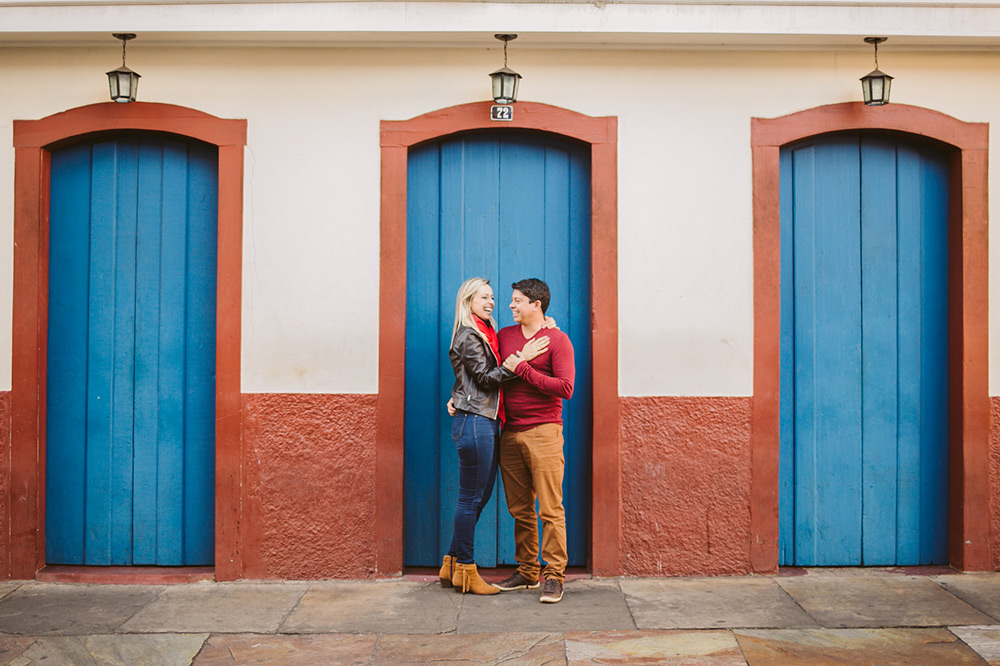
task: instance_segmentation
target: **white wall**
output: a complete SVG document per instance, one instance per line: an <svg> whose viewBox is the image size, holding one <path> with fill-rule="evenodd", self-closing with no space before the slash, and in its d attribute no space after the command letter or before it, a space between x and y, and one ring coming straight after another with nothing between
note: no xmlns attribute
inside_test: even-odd
<svg viewBox="0 0 1000 666"><path fill-rule="evenodd" d="M377 392L379 213L379 121L406 119L431 110L488 98L488 73L501 64L498 49L218 49L142 48L138 41L129 47L128 65L141 74L139 99L189 106L221 117L248 119L245 186L243 389L249 392ZM588 115L619 117L619 222L620 392L624 395L750 395L752 390L752 260L750 118L778 116L819 105L860 99L859 77L871 69L871 53L861 48L841 52L521 50L511 45L510 66L523 74L521 98L565 107ZM0 48L0 133L10 137L11 118L32 119L106 99L106 71L120 64L114 43L106 47L73 49ZM1000 53L902 53L883 48L879 65L894 76L893 101L936 109L966 121L1000 120ZM0 156L0 390L9 388L13 149ZM991 350L1000 346L998 314L992 315ZM991 394L1000 393L1000 365L991 366ZM995 303L1000 286L994 270L990 293ZM997 197L992 197L992 218L997 219Z"/></svg>

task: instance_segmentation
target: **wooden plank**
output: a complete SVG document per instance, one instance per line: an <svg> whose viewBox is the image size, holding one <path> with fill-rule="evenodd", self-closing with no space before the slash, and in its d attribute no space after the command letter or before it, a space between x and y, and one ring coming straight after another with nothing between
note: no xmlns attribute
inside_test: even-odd
<svg viewBox="0 0 1000 666"><path fill-rule="evenodd" d="M110 565L111 549L111 448L114 311L115 262L116 146L114 142L100 142L92 146L92 176L90 197L90 238L89 249L87 353L87 382L86 478L85 517L86 525L85 564Z"/></svg>
<svg viewBox="0 0 1000 666"><path fill-rule="evenodd" d="M188 207L186 274L184 430L183 468L184 472L183 546L182 559L184 565L205 565L213 563L215 522L214 510L216 320L218 172L218 152L215 147L192 143L189 147L188 178Z"/></svg>
<svg viewBox="0 0 1000 666"><path fill-rule="evenodd" d="M89 206L81 206L78 202L90 200L90 145L79 145L55 153L52 157L49 262L49 332L47 364L47 402L60 405L58 410L49 409L47 414L46 533L46 561L61 564L84 564L84 535L85 479L87 326Z"/></svg>
<svg viewBox="0 0 1000 666"><path fill-rule="evenodd" d="M564 330L574 343L575 356L585 354L582 358L589 358L589 343L582 349L576 344L572 313L576 304L589 305L589 281L580 274L580 261L576 262L578 286L571 277L571 255L577 254L571 243L572 202L580 203L580 193L589 199L589 184L583 192L571 192L571 160L570 145L548 140L541 146L544 172L543 238L545 256L544 279L549 286L552 297L547 313L565 324ZM589 523L589 465L577 451L582 438L590 436L589 400L582 402L578 384L589 384L589 379L581 374L575 377L573 400L563 402L564 440L564 462L563 503L566 514L568 556L574 564L586 563L587 532L578 528ZM583 398L589 398L589 390L583 390ZM591 364L585 362L582 369L587 370Z"/></svg>
<svg viewBox="0 0 1000 666"><path fill-rule="evenodd" d="M948 307L949 170L946 156L925 149L920 151L922 268L920 285L923 317L921 323L923 346L921 354L922 381L920 398L922 403L920 506L920 549L919 564L947 564L948 502L948 468L950 423L948 406L950 400L948 360L949 356Z"/></svg>
<svg viewBox="0 0 1000 666"><path fill-rule="evenodd" d="M896 563L897 430L898 412L897 367L897 230L896 151L894 142L865 138L861 142L861 171L862 329L863 368L862 375L863 417L862 505L863 563L867 565L891 565Z"/></svg>
<svg viewBox="0 0 1000 666"><path fill-rule="evenodd" d="M139 147L138 181L139 203L138 207L136 251L137 259L135 377L133 552L133 565L157 565L157 531L158 509L157 476L159 429L159 359L160 243L163 147L144 140Z"/></svg>
<svg viewBox="0 0 1000 666"><path fill-rule="evenodd" d="M162 214L160 231L159 354L158 397L157 501L158 505L157 530L157 565L182 565L183 508L184 394L184 367L185 349L184 328L186 297L185 293L187 217L187 149L185 144L171 141L163 141L163 188L161 204Z"/></svg>
<svg viewBox="0 0 1000 666"><path fill-rule="evenodd" d="M591 215L590 152L571 145L566 166L567 172L567 219L564 250L568 257L568 274L565 288L553 291L558 301L564 301L567 310L565 331L573 342L576 371L573 399L563 402L566 450L566 467L564 503L566 509L568 558L571 566L587 566L590 536L588 528L591 522L593 421L592 415L593 395L593 377L591 321Z"/></svg>
<svg viewBox="0 0 1000 666"><path fill-rule="evenodd" d="M136 232L138 197L137 187L138 171L138 142L134 139L117 141L117 168L115 176L117 183L115 257L114 320L113 400L111 470L111 507L112 539L110 564L130 565L132 561L134 381L135 361Z"/></svg>
<svg viewBox="0 0 1000 666"><path fill-rule="evenodd" d="M454 377L447 351L450 345L457 289L466 277L465 261L468 253L465 243L465 216L467 212L466 192L469 186L466 182L466 143L462 140L442 142L440 146L440 165L437 187L440 193L438 227L437 225L439 254L436 258L438 281L436 285L435 305L428 304L437 315L437 320L428 331L428 343L434 347L436 363L437 391L433 395L435 403L426 408L435 425L433 431L437 436L429 445L436 464L438 521L435 560L439 561L449 550L453 537L453 521L459 487L457 451L454 444L453 421L440 413L439 402L448 398Z"/></svg>
<svg viewBox="0 0 1000 666"><path fill-rule="evenodd" d="M497 176L504 149L503 143L496 133L477 137L465 137L459 140L463 146L462 181L464 185L462 196L462 224L460 235L463 240L463 250L459 253L447 252L446 239L442 236L442 308L448 294L454 304L457 284L472 276L490 279L496 300L496 292L503 287L496 283L499 270L499 235L504 221L500 217L501 186ZM497 498L499 487L496 480L491 491L491 497L477 521L474 539L476 561L479 566L492 567L497 565L498 533L498 513ZM442 448L448 455L441 456L442 478L454 478L456 494L441 495L442 507L454 506L457 499L458 477L448 470L458 470L457 453L454 446L448 446L442 440ZM458 281L449 289L446 285L447 264L461 266L461 274L451 274L451 279ZM442 331L451 330L449 319L453 322L453 313L442 318ZM450 366L442 369L443 377L452 377L453 373ZM447 347L446 335L442 335L442 349ZM495 317L502 314L502 307L495 311ZM442 483L442 487L451 488L451 484ZM443 380L442 384L445 388L449 382Z"/></svg>
<svg viewBox="0 0 1000 666"><path fill-rule="evenodd" d="M946 563L948 445L949 421L947 295L948 219L948 172L945 158L923 148L899 146L900 214L900 369L899 385L903 410L900 420L900 492L898 500L900 527L899 564Z"/></svg>
<svg viewBox="0 0 1000 666"><path fill-rule="evenodd" d="M795 273L794 234L794 197L792 159L792 150L786 150L779 153L780 257L780 273L781 295L780 301L779 458L779 522L778 537L779 565L795 565L795 471L796 449L795 418L795 303L793 286Z"/></svg>
<svg viewBox="0 0 1000 666"><path fill-rule="evenodd" d="M858 144L856 140L832 140L799 167L798 152L792 161L795 166L796 346L796 438L798 445L796 460L796 556L799 563L808 565L861 564L861 492L860 475L861 451L860 246L859 210L856 206L838 206L838 202L859 200Z"/></svg>
<svg viewBox="0 0 1000 666"><path fill-rule="evenodd" d="M816 258L815 253L816 203L815 199L816 159L816 147L809 145L792 152L794 243L793 248L795 281L792 286L795 305L795 331L793 357L795 361L794 398L794 424L796 452L794 458L795 500L794 504L795 544L795 564L815 564L818 560L815 484L814 453L817 446L817 435L814 415L817 410L817 399L814 393L813 378L814 350L811 342L815 335L815 303L813 288Z"/></svg>
<svg viewBox="0 0 1000 666"><path fill-rule="evenodd" d="M899 198L898 207L899 231L899 264L898 268L899 298L899 398L900 402L898 447L899 473L899 492L896 500L898 519L898 535L897 562L917 564L919 560L921 449L920 444L922 425L921 385L923 381L921 374L922 320L921 268L922 258L920 176L919 157L915 149L900 145L898 165Z"/></svg>
<svg viewBox="0 0 1000 666"><path fill-rule="evenodd" d="M504 150L499 167L501 236L500 241L500 279L507 292L505 302L509 304L511 293L510 285L519 280L531 277L545 279L546 269L545 245L549 241L544 217L545 169L544 153L529 148L532 144L531 136L504 136ZM500 564L515 565L513 539L507 536L507 546L502 546ZM501 327L514 324L508 306L499 321ZM500 525L507 535L513 535L513 520L503 520ZM541 526L539 521L539 541L542 537Z"/></svg>
<svg viewBox="0 0 1000 666"><path fill-rule="evenodd" d="M411 151L408 168L407 235L409 245L420 250L407 253L406 312L405 409L405 467L409 480L405 485L404 564L430 566L439 561L441 512L437 490L439 485L437 443L440 437L438 422L444 403L440 402L441 384L436 370L442 361L437 342L437 329L441 314L438 295L440 151L436 144Z"/></svg>

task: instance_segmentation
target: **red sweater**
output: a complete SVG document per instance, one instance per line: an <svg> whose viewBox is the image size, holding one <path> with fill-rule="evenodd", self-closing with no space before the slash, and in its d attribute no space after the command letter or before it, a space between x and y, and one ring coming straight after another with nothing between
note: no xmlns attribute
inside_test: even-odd
<svg viewBox="0 0 1000 666"><path fill-rule="evenodd" d="M503 395L506 418L505 430L522 431L544 424L553 423L562 424L562 400L571 398L575 379L574 351L568 336L560 330L543 328L536 333L534 338L547 336L551 339L547 350L532 360L520 363L515 371L518 377L503 383ZM524 336L519 323L499 330L500 361L521 350L528 341Z"/></svg>

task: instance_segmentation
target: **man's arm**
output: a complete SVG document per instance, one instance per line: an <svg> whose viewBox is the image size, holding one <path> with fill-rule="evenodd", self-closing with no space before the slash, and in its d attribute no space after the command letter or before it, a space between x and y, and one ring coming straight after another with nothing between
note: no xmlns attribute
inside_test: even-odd
<svg viewBox="0 0 1000 666"><path fill-rule="evenodd" d="M520 363L515 370L516 374L532 386L544 394L568 400L572 397L575 377L574 350L567 336L549 344L549 349L554 376L549 376L533 367L526 361Z"/></svg>

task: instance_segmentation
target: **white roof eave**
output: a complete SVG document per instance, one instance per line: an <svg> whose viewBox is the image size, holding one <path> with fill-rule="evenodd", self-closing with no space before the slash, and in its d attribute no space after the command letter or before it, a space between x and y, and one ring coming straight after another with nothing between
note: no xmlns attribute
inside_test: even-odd
<svg viewBox="0 0 1000 666"><path fill-rule="evenodd" d="M27 44L71 46L105 44L111 32L140 32L144 44L157 45L408 46L480 47L497 32L517 33L519 48L754 48L825 49L857 46L858 36L875 35L892 37L894 49L964 48L989 50L1000 45L1000 2L976 0L950 4L918 0L867 2L773 0L736 2L719 0L668 3L643 0L624 2L441 2L433 0L398 2L317 1L225 2L200 2L164 0L113 0L97 3L87 0L0 0L0 47Z"/></svg>

